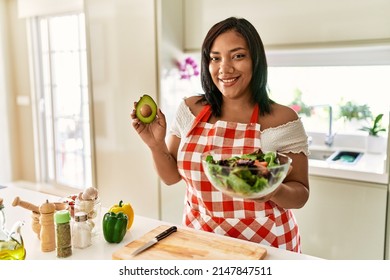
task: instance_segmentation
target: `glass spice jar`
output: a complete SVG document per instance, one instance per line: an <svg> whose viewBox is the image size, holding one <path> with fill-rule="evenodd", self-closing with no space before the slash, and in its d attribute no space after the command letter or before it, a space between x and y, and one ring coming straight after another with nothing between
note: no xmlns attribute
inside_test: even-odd
<svg viewBox="0 0 390 280"><path fill-rule="evenodd" d="M92 232L92 236L94 236L98 235L98 231L100 227L96 226L100 223L101 219L100 215L101 209L101 203L99 198L92 200L82 200L78 198L76 198L74 208L74 212L75 214L79 212L85 212L87 215L88 219L88 223L90 224Z"/></svg>
<svg viewBox="0 0 390 280"><path fill-rule="evenodd" d="M76 248L82 249L87 247L91 245L92 243L92 228L90 224L88 222L88 214L84 212L77 212L74 216L74 221L72 231L72 237L73 247Z"/></svg>
<svg viewBox="0 0 390 280"><path fill-rule="evenodd" d="M71 256L72 254L71 230L70 223L71 218L70 214L71 213L67 210L61 210L56 212L54 216L55 220L56 228L56 245L57 257L61 258L65 258Z"/></svg>

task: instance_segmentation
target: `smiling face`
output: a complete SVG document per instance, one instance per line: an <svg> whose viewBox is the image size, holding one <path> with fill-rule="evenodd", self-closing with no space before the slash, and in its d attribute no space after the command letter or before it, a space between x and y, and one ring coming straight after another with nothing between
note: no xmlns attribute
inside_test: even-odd
<svg viewBox="0 0 390 280"><path fill-rule="evenodd" d="M233 30L220 34L215 40L211 48L210 55L209 71L213 81L224 97L234 99L244 96L251 96L250 84L252 77L252 60L246 41L240 34Z"/></svg>

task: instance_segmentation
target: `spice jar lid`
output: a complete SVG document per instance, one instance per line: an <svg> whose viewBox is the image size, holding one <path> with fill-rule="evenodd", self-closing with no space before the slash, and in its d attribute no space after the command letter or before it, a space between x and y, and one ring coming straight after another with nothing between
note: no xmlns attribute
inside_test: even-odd
<svg viewBox="0 0 390 280"><path fill-rule="evenodd" d="M78 212L76 213L75 213L74 217L75 221L80 222L86 221L88 220L88 216L86 212Z"/></svg>
<svg viewBox="0 0 390 280"><path fill-rule="evenodd" d="M70 213L68 210L60 210L56 212L54 216L55 220L55 223L58 224L68 223L69 222L71 218Z"/></svg>

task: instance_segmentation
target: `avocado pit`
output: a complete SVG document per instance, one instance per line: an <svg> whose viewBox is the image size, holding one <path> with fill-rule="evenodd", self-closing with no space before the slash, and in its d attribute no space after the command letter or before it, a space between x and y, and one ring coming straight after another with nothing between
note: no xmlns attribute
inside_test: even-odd
<svg viewBox="0 0 390 280"><path fill-rule="evenodd" d="M144 104L140 109L140 112L142 116L146 118L150 116L152 113L152 109L148 104Z"/></svg>

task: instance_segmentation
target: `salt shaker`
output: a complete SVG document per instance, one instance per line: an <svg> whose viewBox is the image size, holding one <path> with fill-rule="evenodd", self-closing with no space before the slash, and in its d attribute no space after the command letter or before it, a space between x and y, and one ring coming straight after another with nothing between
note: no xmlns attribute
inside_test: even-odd
<svg viewBox="0 0 390 280"><path fill-rule="evenodd" d="M72 253L71 231L70 222L71 218L70 214L68 210L60 210L55 213L56 233L57 256L57 257L62 258L68 257L73 254Z"/></svg>
<svg viewBox="0 0 390 280"><path fill-rule="evenodd" d="M88 214L84 212L77 212L74 216L74 222L72 231L73 243L73 247L76 248L82 249L87 247L91 245L92 243L92 228L90 224L88 222Z"/></svg>

